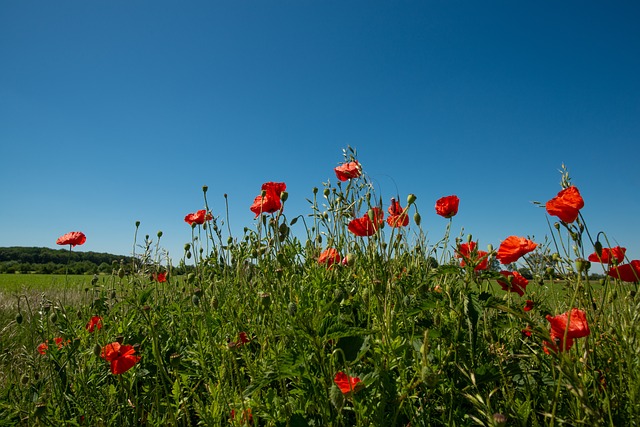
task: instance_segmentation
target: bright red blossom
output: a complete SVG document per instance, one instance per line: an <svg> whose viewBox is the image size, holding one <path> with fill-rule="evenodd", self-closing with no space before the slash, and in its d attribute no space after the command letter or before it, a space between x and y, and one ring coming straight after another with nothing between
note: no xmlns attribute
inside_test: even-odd
<svg viewBox="0 0 640 427"><path fill-rule="evenodd" d="M78 231L74 231L65 234L57 239L56 244L61 245L70 245L73 247L84 244L86 241L86 237L84 233Z"/></svg>
<svg viewBox="0 0 640 427"><path fill-rule="evenodd" d="M525 305L523 308L523 311L527 312L532 310L533 309L535 305L534 301L530 300L526 300Z"/></svg>
<svg viewBox="0 0 640 427"><path fill-rule="evenodd" d="M403 227L409 225L409 218L407 212L404 211L399 202L392 198L390 207L388 209L389 216L387 218L387 223L392 227Z"/></svg>
<svg viewBox="0 0 640 427"><path fill-rule="evenodd" d="M640 260L631 260L629 264L624 264L613 267L609 270L608 275L626 282L630 282L632 283L640 281Z"/></svg>
<svg viewBox="0 0 640 427"><path fill-rule="evenodd" d="M549 355L551 351L556 352L568 351L572 346L575 339L588 336L590 332L585 312L574 307L568 312L555 316L546 315L546 318L550 323L551 328L550 335L552 343L545 341L543 350ZM566 333L566 341L565 338L565 331Z"/></svg>
<svg viewBox="0 0 640 427"><path fill-rule="evenodd" d="M160 283L163 283L167 281L167 276L166 272L160 272L155 275L155 280Z"/></svg>
<svg viewBox="0 0 640 427"><path fill-rule="evenodd" d="M374 207L369 210L369 212L362 217L351 220L348 226L349 231L354 234L361 237L370 236L376 233L378 229L383 223L383 217L384 215L380 208Z"/></svg>
<svg viewBox="0 0 640 427"><path fill-rule="evenodd" d="M99 316L92 316L88 323L87 323L85 327L88 332L93 333L96 328L99 330L102 328L102 318Z"/></svg>
<svg viewBox="0 0 640 427"><path fill-rule="evenodd" d="M286 183L268 182L262 185L261 189L264 194L264 197L262 194L256 197L250 208L257 218L262 213L273 213L282 209L281 195L286 189Z"/></svg>
<svg viewBox="0 0 640 427"><path fill-rule="evenodd" d="M318 259L318 264L326 264L328 267L336 263L340 263L342 259L340 254L337 249L333 248L328 248L323 251L320 255Z"/></svg>
<svg viewBox="0 0 640 427"><path fill-rule="evenodd" d="M208 221L212 220L213 218L211 213L207 213L207 211L203 209L204 210L198 210L197 212L188 214L185 216L184 220L190 225L196 224L201 225Z"/></svg>
<svg viewBox="0 0 640 427"><path fill-rule="evenodd" d="M352 392L356 392L360 388L359 384L362 384L360 378L356 377L352 377L341 371L336 373L334 378L334 382L338 387L343 394L347 394Z"/></svg>
<svg viewBox="0 0 640 427"><path fill-rule="evenodd" d="M530 240L522 237L512 236L508 236L500 245L496 257L502 264L506 265L514 262L524 255L534 250L537 246L537 244Z"/></svg>
<svg viewBox="0 0 640 427"><path fill-rule="evenodd" d="M468 264L474 266L474 271L486 270L488 267L488 251L477 250L477 242L472 241L468 243L461 243L456 251L456 257L461 259L460 266L464 267Z"/></svg>
<svg viewBox="0 0 640 427"><path fill-rule="evenodd" d="M113 342L102 348L101 357L110 363L110 369L113 375L123 374L135 365L142 358L135 355L135 348L131 345L122 345L118 342Z"/></svg>
<svg viewBox="0 0 640 427"><path fill-rule="evenodd" d="M357 161L353 161L351 162L345 163L335 168L334 168L337 178L341 181L346 181L350 179L359 177L361 174L361 167Z"/></svg>
<svg viewBox="0 0 640 427"><path fill-rule="evenodd" d="M600 262L606 264L618 264L624 261L626 250L627 249L623 247L617 246L613 248L603 248L600 256L595 252L588 256L588 260L592 262Z"/></svg>
<svg viewBox="0 0 640 427"><path fill-rule="evenodd" d="M580 210L584 205L584 201L580 194L579 190L574 186L569 187L564 189L557 194L557 196L553 198L546 203L546 209L549 215L556 216L566 223L571 223L577 219Z"/></svg>
<svg viewBox="0 0 640 427"><path fill-rule="evenodd" d="M229 342L228 345L229 348L235 348L240 347L247 343L251 341L245 331L239 333L237 341Z"/></svg>
<svg viewBox="0 0 640 427"><path fill-rule="evenodd" d="M498 279L497 282L501 286L503 290L516 293L523 297L525 291L528 284L528 280L521 275L520 273L516 272L504 271L499 272L504 278Z"/></svg>
<svg viewBox="0 0 640 427"><path fill-rule="evenodd" d="M68 344L71 340L64 341L63 337L57 337L53 339L56 344L58 349L60 349L64 346ZM48 346L48 340L38 345L37 350L40 354L45 355L49 347Z"/></svg>
<svg viewBox="0 0 640 427"><path fill-rule="evenodd" d="M456 215L458 211L459 205L459 198L455 195L449 195L441 198L437 200L435 207L436 213L441 216L445 218L450 218Z"/></svg>

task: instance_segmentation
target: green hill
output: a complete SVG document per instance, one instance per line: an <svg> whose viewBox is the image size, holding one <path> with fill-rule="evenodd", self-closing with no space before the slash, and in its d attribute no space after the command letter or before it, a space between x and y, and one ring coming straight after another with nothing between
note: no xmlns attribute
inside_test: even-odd
<svg viewBox="0 0 640 427"><path fill-rule="evenodd" d="M43 247L17 247L0 247L0 273L30 273L53 274L64 274L68 270L68 274L85 274L108 273L112 271L114 264L129 263L133 261L132 257L107 253L72 251L65 249L54 249Z"/></svg>

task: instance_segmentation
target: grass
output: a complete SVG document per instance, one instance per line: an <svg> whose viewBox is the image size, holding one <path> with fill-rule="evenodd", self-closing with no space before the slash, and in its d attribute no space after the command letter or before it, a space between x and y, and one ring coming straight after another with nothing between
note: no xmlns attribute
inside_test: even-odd
<svg viewBox="0 0 640 427"><path fill-rule="evenodd" d="M286 202L286 193L268 201L274 212L259 214L254 226L238 237L223 234L225 220L215 216L194 225L184 261L196 265L193 274L174 276L157 240L144 239L135 268L100 277L64 278L71 285L62 291L44 277L36 298L27 298L24 283L5 285L21 304L5 310L0 328L0 425L145 425L368 426L637 425L640 418L640 349L638 342L640 303L634 285L609 277L597 282L588 279L585 269L576 270L576 258L586 258L591 243L584 218L552 228L552 239L518 258L538 275L519 293L505 291L496 281L504 276L492 270L474 270L480 251L474 248L462 267L455 251L472 238L450 238L453 219L442 219L442 239L427 243L415 197L410 197L401 215L412 215L408 227L381 227L365 238L348 231L353 218L364 218L376 199L364 174L336 186L326 183L322 191L313 190L310 216L289 217L278 200ZM550 320L574 308L585 314L589 329L573 317L567 322L572 328L551 338ZM317 262L322 252L331 247L338 252L333 264ZM353 390L338 388L344 375L354 383ZM101 327L89 332L87 324L98 315ZM485 254L492 262L499 252L489 247ZM304 239L295 238L292 227L303 231ZM549 273L562 279L560 283L544 278ZM528 299L534 304L530 311L523 310ZM48 347L43 355L37 349L45 342ZM358 230L367 232L366 219ZM559 344L572 341L571 349ZM347 162L355 153L345 152ZM506 289L517 290L512 281Z"/></svg>

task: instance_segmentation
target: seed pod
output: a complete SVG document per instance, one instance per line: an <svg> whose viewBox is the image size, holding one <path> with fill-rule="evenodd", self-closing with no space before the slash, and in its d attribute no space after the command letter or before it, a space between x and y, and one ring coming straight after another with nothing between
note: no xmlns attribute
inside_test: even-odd
<svg viewBox="0 0 640 427"><path fill-rule="evenodd" d="M407 205L411 205L412 204L416 201L417 197L416 198L415 194L409 194L407 198Z"/></svg>
<svg viewBox="0 0 640 427"><path fill-rule="evenodd" d="M294 316L296 315L297 311L297 307L296 303L292 302L291 301L288 305L287 310L289 315L293 317Z"/></svg>

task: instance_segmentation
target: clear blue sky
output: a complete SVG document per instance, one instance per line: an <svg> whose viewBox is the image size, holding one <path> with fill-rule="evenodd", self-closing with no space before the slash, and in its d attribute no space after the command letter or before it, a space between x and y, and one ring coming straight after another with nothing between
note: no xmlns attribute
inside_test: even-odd
<svg viewBox="0 0 640 427"><path fill-rule="evenodd" d="M141 221L140 234L165 233L161 242L175 260L192 235L183 217L203 207L201 186L207 184L214 215L224 216L223 193L229 194L231 225L237 238L255 222L249 207L264 181L285 181L290 195L285 212L291 217L310 212L307 202L313 187L335 177L332 170L342 159L341 148L352 145L385 202L399 191L402 201L408 193L415 193L430 240L441 238L446 222L432 210L437 197L456 193L462 201L452 232L473 233L483 247L512 235L534 235L540 242L548 231L545 212L530 202L550 200L560 189L558 168L565 162L586 203L583 213L592 232L603 231L627 249L630 258L640 258L640 165L640 3L633 1L361 1L305 0L253 1L19 1L0 2L0 246L55 246L56 237L74 229L87 233L87 243L78 250L131 254L135 221Z"/></svg>

